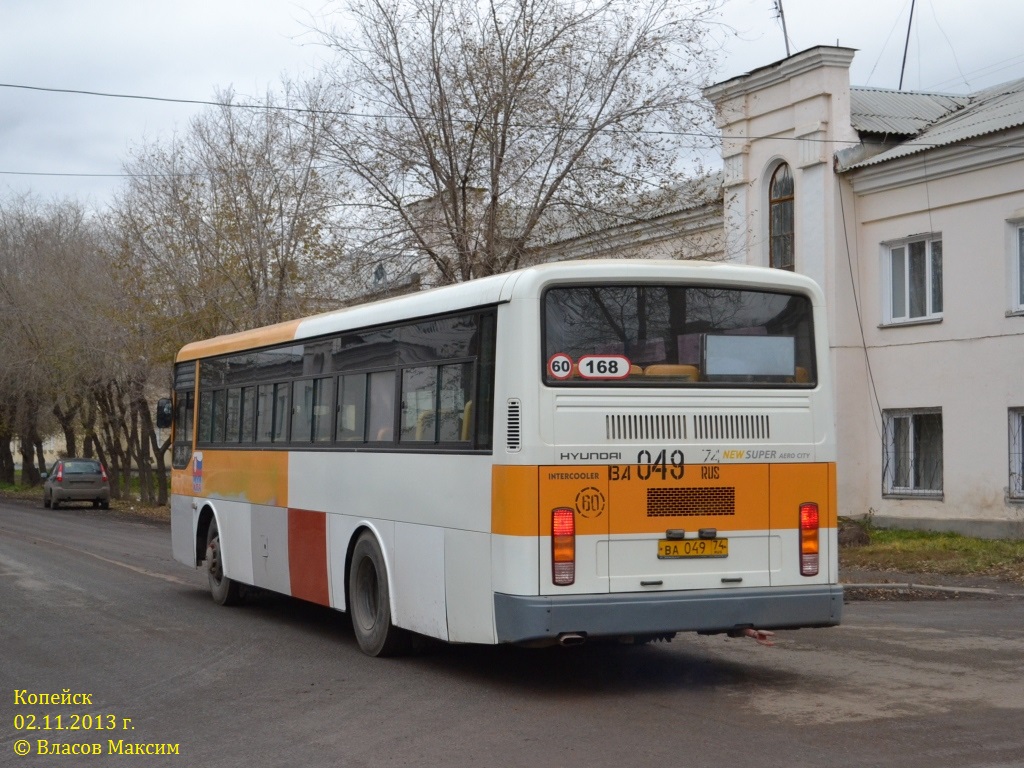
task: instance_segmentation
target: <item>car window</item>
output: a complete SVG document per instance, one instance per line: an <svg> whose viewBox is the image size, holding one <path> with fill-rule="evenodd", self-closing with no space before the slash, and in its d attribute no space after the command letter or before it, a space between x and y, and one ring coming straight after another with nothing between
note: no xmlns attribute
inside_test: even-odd
<svg viewBox="0 0 1024 768"><path fill-rule="evenodd" d="M64 463L64 472L67 474L99 474L100 471L99 462L95 461L69 461Z"/></svg>

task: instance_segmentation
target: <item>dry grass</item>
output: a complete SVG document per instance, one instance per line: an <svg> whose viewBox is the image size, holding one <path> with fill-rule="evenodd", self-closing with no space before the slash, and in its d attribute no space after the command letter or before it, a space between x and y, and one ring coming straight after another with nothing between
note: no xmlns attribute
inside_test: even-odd
<svg viewBox="0 0 1024 768"><path fill-rule="evenodd" d="M850 568L966 576L983 576L1011 582L1024 584L1024 540L998 540L978 539L951 533L877 529L867 528L869 543L865 545L842 547L840 551L840 564Z"/></svg>
<svg viewBox="0 0 1024 768"><path fill-rule="evenodd" d="M170 511L168 506L145 506L133 499L111 499L110 512L118 516L138 518L162 522L170 522ZM42 507L42 487L33 488L0 484L0 499L24 502L33 502Z"/></svg>

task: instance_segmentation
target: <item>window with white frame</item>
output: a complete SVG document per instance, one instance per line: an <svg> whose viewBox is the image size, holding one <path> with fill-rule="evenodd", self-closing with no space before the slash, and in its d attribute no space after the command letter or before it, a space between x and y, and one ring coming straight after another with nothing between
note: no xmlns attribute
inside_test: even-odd
<svg viewBox="0 0 1024 768"><path fill-rule="evenodd" d="M943 310L942 270L942 241L940 236L928 236L886 244L884 255L884 270L887 289L885 323L895 323L933 319L941 319Z"/></svg>
<svg viewBox="0 0 1024 768"><path fill-rule="evenodd" d="M1009 472L1008 495L1011 500L1024 501L1024 408L1010 408L1009 413Z"/></svg>
<svg viewBox="0 0 1024 768"><path fill-rule="evenodd" d="M886 496L908 496L941 497L943 490L943 437L942 414L940 409L920 409L916 410L893 410L884 412L883 492Z"/></svg>
<svg viewBox="0 0 1024 768"><path fill-rule="evenodd" d="M1011 272L1013 283L1013 300L1011 309L1015 312L1024 312L1024 223L1017 223L1016 232L1013 265Z"/></svg>

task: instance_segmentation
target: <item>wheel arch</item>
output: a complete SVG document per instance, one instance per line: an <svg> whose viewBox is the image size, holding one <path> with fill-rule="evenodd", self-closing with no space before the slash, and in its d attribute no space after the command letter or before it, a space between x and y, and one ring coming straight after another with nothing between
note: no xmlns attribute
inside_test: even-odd
<svg viewBox="0 0 1024 768"><path fill-rule="evenodd" d="M395 619L396 602L394 570L393 561L391 555L392 547L386 543L388 540L374 524L368 521L361 521L353 530L348 541L344 564L344 595L346 612L351 611L350 600L350 575L354 550L357 542L365 531L369 533L375 538L387 571L389 600L392 618Z"/></svg>
<svg viewBox="0 0 1024 768"><path fill-rule="evenodd" d="M206 558L206 542L210 526L217 518L211 504L205 503L200 510L197 522L194 546L197 566L203 562ZM218 531L222 527L217 523Z"/></svg>

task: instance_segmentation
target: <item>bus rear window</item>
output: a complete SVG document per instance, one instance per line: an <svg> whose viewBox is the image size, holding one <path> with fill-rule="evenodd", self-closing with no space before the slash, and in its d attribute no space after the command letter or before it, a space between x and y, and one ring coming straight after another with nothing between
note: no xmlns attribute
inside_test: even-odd
<svg viewBox="0 0 1024 768"><path fill-rule="evenodd" d="M617 386L758 387L808 387L816 384L811 301L803 295L729 288L644 285L612 285L550 288L544 295L544 379L546 384Z"/></svg>

